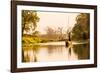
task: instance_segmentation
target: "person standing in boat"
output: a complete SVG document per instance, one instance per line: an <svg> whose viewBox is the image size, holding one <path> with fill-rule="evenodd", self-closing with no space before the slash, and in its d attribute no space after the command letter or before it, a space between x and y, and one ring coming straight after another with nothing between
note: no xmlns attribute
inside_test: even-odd
<svg viewBox="0 0 100 73"><path fill-rule="evenodd" d="M71 32L68 32L67 36L68 34L68 40L65 41L66 47L70 47L68 46L72 45L71 36Z"/></svg>

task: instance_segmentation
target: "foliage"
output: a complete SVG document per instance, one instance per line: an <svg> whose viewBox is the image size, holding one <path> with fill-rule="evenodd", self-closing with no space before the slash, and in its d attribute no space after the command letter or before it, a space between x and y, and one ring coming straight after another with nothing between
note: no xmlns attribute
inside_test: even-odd
<svg viewBox="0 0 100 73"><path fill-rule="evenodd" d="M89 25L90 21L88 20L90 20L89 15L88 13L80 13L76 18L76 23L73 29L72 30L72 40L84 40L89 39L89 34L90 30Z"/></svg>
<svg viewBox="0 0 100 73"><path fill-rule="evenodd" d="M46 35L50 42L51 41L64 40L65 39L65 35L63 31L63 27L57 27L57 29L53 29L52 27L47 27L46 31Z"/></svg>
<svg viewBox="0 0 100 73"><path fill-rule="evenodd" d="M32 37L28 36L23 36L22 40L23 44L30 44L37 43L41 42L41 39L37 37L34 37L30 36Z"/></svg>
<svg viewBox="0 0 100 73"><path fill-rule="evenodd" d="M26 44L30 44L41 43L45 43L49 41L49 39L43 38L41 38L37 36L28 35L24 35L22 38L22 41L23 45Z"/></svg>
<svg viewBox="0 0 100 73"><path fill-rule="evenodd" d="M34 31L37 26L37 22L39 21L39 17L37 16L37 12L32 10L22 10L22 34L24 34L24 31L29 31L31 29Z"/></svg>

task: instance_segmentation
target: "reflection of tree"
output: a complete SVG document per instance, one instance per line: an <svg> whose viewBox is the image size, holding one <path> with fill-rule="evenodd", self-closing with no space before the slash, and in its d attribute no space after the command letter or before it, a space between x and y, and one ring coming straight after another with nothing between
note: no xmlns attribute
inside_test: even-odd
<svg viewBox="0 0 100 73"><path fill-rule="evenodd" d="M73 48L75 49L73 49L76 54L78 54L78 59L89 59L90 57L90 55L89 44L83 44L79 45L74 45Z"/></svg>
<svg viewBox="0 0 100 73"><path fill-rule="evenodd" d="M33 45L33 46L32 50L36 52L37 54L40 46L38 45L37 45Z"/></svg>
<svg viewBox="0 0 100 73"><path fill-rule="evenodd" d="M32 49L33 49L34 57L34 62L37 62L38 61L37 57L38 49L39 51L38 47L39 49L39 45L34 45Z"/></svg>
<svg viewBox="0 0 100 73"><path fill-rule="evenodd" d="M69 54L70 56L72 51L70 50L73 48L69 48Z"/></svg>
<svg viewBox="0 0 100 73"><path fill-rule="evenodd" d="M29 55L27 55L29 54L25 55L25 52L26 51L22 50L22 62L29 62Z"/></svg>
<svg viewBox="0 0 100 73"><path fill-rule="evenodd" d="M55 48L53 46L49 46L48 44L48 53L51 54L52 54L52 53Z"/></svg>
<svg viewBox="0 0 100 73"><path fill-rule="evenodd" d="M61 45L57 46L59 45L55 46L49 45L47 46L48 50L49 55L50 54L55 53L55 51L61 53L63 49L64 46L59 46Z"/></svg>
<svg viewBox="0 0 100 73"><path fill-rule="evenodd" d="M88 13L80 13L76 18L76 23L73 29L72 30L72 40L84 40L89 39L89 31L90 33L89 29L89 25L90 21L88 20L90 20L89 15Z"/></svg>
<svg viewBox="0 0 100 73"><path fill-rule="evenodd" d="M74 48L70 47L66 49L68 49L68 58L70 61L70 58L72 54L72 49Z"/></svg>
<svg viewBox="0 0 100 73"><path fill-rule="evenodd" d="M33 46L28 47L30 46L24 47L23 46L22 57L22 62L37 62L38 61L37 56L39 46L37 45Z"/></svg>

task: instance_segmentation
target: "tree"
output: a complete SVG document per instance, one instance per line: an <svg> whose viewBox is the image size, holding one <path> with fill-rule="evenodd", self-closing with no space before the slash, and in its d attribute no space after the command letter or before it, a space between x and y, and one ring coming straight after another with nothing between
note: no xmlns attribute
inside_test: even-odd
<svg viewBox="0 0 100 73"><path fill-rule="evenodd" d="M84 40L89 39L90 28L89 27L90 22L89 19L90 21L89 14L87 13L80 13L76 18L76 23L73 29L72 30L72 39L75 40Z"/></svg>
<svg viewBox="0 0 100 73"><path fill-rule="evenodd" d="M39 31L35 31L31 34L34 36L38 36L39 35Z"/></svg>
<svg viewBox="0 0 100 73"><path fill-rule="evenodd" d="M59 35L59 38L60 40L63 39L63 27L58 27L58 30L57 31Z"/></svg>
<svg viewBox="0 0 100 73"><path fill-rule="evenodd" d="M63 40L64 38L64 36L63 27L57 27L57 29L53 29L52 27L47 27L46 31L48 38L50 38L57 41L58 40Z"/></svg>
<svg viewBox="0 0 100 73"><path fill-rule="evenodd" d="M55 34L55 30L53 28L49 27L47 27L46 32L48 35L52 35Z"/></svg>
<svg viewBox="0 0 100 73"><path fill-rule="evenodd" d="M71 40L71 30L70 26L67 30L66 34L67 36L67 38L70 42Z"/></svg>
<svg viewBox="0 0 100 73"><path fill-rule="evenodd" d="M53 28L49 27L48 26L46 30L47 36L48 38L52 38L53 39L55 34L55 30Z"/></svg>
<svg viewBox="0 0 100 73"><path fill-rule="evenodd" d="M22 10L22 36L24 33L24 31L29 31L31 28L33 32L37 26L37 22L39 21L39 17L37 16L37 12L32 10ZM31 26L30 27L30 25L31 25Z"/></svg>

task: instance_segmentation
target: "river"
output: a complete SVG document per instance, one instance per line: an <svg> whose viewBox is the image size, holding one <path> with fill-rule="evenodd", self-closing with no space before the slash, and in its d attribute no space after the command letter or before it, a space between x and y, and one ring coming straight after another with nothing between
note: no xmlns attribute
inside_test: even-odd
<svg viewBox="0 0 100 73"><path fill-rule="evenodd" d="M34 46L34 44L30 46L26 45L28 46L23 47L22 54L22 62L47 62L60 61L64 61L79 60L83 60L91 58L90 57L90 53L89 44L84 43L82 44L75 44L71 47L66 47L64 42L56 42L54 45L54 41L53 43L45 43L47 44L43 43L41 45L41 43L38 45L35 44Z"/></svg>

